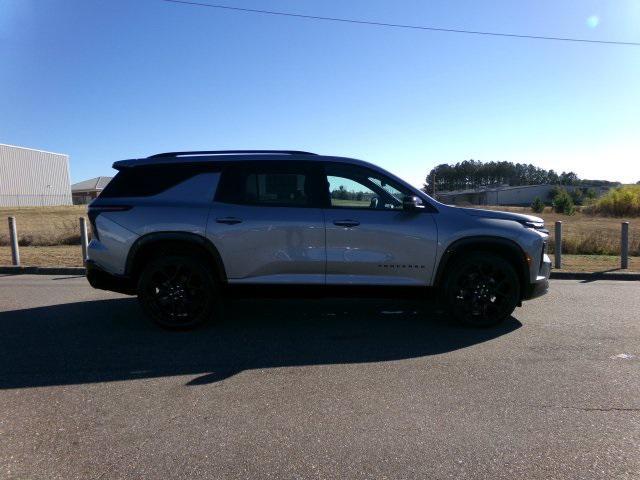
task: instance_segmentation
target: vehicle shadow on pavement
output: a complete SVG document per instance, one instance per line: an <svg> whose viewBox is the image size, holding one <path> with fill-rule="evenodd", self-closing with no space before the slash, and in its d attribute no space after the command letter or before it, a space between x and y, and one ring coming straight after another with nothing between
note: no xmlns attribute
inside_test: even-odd
<svg viewBox="0 0 640 480"><path fill-rule="evenodd" d="M198 385L220 381L244 370L291 366L389 361L444 353L494 339L518 329L522 324L512 317L501 325L490 329L474 329L450 324L434 301L367 299L236 299L227 306L225 320L190 332L168 332L157 328L143 317L135 298L114 299L64 304L0 313L0 385L1 389L74 384L181 375L200 375L187 384Z"/></svg>

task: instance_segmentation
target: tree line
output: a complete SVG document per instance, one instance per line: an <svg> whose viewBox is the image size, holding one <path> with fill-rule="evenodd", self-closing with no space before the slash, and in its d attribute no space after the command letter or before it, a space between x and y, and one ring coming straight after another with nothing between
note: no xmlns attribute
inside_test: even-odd
<svg viewBox="0 0 640 480"><path fill-rule="evenodd" d="M513 163L505 161L495 162L483 162L471 159L453 164L440 164L432 169L426 179L423 190L433 195L434 179L436 192L477 188L504 185L514 186L543 184L564 185L589 185L593 186L608 185L619 185L619 182L611 182L603 180L588 180L580 179L576 173L571 171L558 173L553 170L546 170L530 164Z"/></svg>

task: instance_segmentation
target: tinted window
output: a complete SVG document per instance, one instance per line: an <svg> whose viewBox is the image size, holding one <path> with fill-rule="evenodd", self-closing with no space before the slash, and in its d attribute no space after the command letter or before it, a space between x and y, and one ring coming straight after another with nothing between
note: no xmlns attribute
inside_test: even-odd
<svg viewBox="0 0 640 480"><path fill-rule="evenodd" d="M313 182L313 176L306 168L291 166L287 167L263 165L255 166L240 166L228 167L224 172L215 198L219 202L271 206L282 206L309 207L314 205Z"/></svg>
<svg viewBox="0 0 640 480"><path fill-rule="evenodd" d="M249 203L272 204L288 204L302 206L308 205L308 196L305 189L306 177L304 174L284 173L259 173L246 176L245 189L246 198Z"/></svg>
<svg viewBox="0 0 640 480"><path fill-rule="evenodd" d="M201 165L152 165L128 168L121 170L109 183L99 196L104 197L137 197L152 196L160 193L179 184L200 173L207 171L213 171L214 169L210 167Z"/></svg>

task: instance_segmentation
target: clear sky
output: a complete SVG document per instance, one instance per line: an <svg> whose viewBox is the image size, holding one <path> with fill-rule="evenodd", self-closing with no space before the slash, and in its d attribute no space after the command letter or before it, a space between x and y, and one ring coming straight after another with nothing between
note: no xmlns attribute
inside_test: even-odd
<svg viewBox="0 0 640 480"><path fill-rule="evenodd" d="M433 165L470 159L525 162L559 171L572 169L582 178L599 178L629 182L640 180L640 47L538 41L385 28L250 14L170 4L154 0L0 0L0 142L70 154L72 182L112 173L112 161L172 150L259 148L299 149L360 158L379 164L420 187ZM476 30L640 42L640 0L521 1L505 0L218 0L226 5L317 15Z"/></svg>

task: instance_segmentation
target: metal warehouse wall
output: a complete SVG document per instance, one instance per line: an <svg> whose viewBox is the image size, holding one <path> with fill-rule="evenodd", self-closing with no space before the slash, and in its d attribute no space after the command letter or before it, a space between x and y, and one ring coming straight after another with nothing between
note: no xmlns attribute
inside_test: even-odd
<svg viewBox="0 0 640 480"><path fill-rule="evenodd" d="M537 185L535 186L524 186L520 188L515 188L500 190L497 192L492 192L493 194L489 199L489 204L500 205L513 205L528 206L538 197L544 202L549 200L548 196L555 186L551 185Z"/></svg>
<svg viewBox="0 0 640 480"><path fill-rule="evenodd" d="M71 205L72 201L69 173L69 160L67 155L48 152L13 146L0 144L0 206L38 206Z"/></svg>

